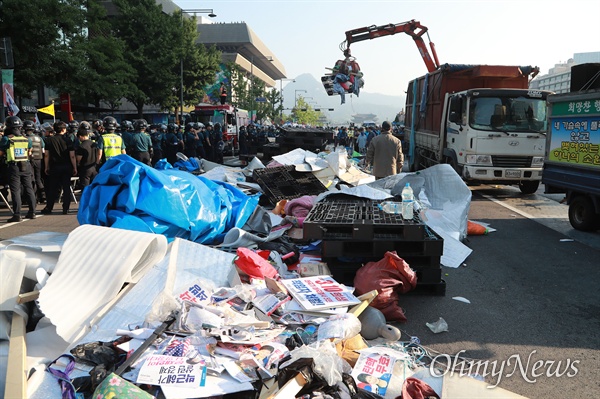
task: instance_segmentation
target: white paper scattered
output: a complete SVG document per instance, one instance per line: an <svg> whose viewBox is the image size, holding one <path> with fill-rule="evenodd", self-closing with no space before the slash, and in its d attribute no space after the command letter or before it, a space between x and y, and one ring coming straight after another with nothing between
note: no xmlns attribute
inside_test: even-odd
<svg viewBox="0 0 600 399"><path fill-rule="evenodd" d="M439 333L448 331L448 325L446 321L441 317L435 322L431 323L426 323L426 325L431 331L435 333Z"/></svg>
<svg viewBox="0 0 600 399"><path fill-rule="evenodd" d="M571 239L560 239L560 242L572 242L575 240Z"/></svg>
<svg viewBox="0 0 600 399"><path fill-rule="evenodd" d="M456 297L452 297L452 299L462 302L470 304L471 302L467 299L461 296L454 296Z"/></svg>

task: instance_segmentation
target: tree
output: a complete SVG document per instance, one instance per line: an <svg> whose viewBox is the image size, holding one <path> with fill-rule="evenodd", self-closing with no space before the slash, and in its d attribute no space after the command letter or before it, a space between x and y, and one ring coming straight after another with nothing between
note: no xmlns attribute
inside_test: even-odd
<svg viewBox="0 0 600 399"><path fill-rule="evenodd" d="M74 38L71 43L72 55L69 62L83 66L75 76L71 76L69 80L58 85L61 91L69 92L73 100L86 104L91 102L98 108L101 101L116 105L134 89L132 84L135 74L133 67L126 62L124 54L125 48L125 43L112 35L111 27L106 15L106 10L95 0L88 0L85 14L86 24L86 34Z"/></svg>
<svg viewBox="0 0 600 399"><path fill-rule="evenodd" d="M319 123L319 120L323 114L319 111L315 111L305 100L302 96L298 96L296 103L296 107L292 111L292 116L295 121L300 124L315 126Z"/></svg>
<svg viewBox="0 0 600 399"><path fill-rule="evenodd" d="M203 97L205 93L205 88L214 83L216 75L219 70L221 54L214 46L207 48L202 44L195 43L198 37L196 17L190 18L182 18L182 12L177 12L172 15L172 24L180 24L179 61L172 72L179 76L179 83L173 93L160 104L165 108L172 108L177 110L181 101L181 75L183 66L183 99L185 105L193 105L199 102Z"/></svg>
<svg viewBox="0 0 600 399"><path fill-rule="evenodd" d="M125 44L125 59L135 70L132 90L125 97L134 104L138 111L138 117L142 118L144 105L151 104L167 105L177 89L179 81L179 74L174 72L180 61L182 31L180 21L175 22L174 17L163 13L161 5L157 5L154 0L139 0L134 2L126 0L113 0L114 4L119 8L119 13L114 19L115 36L121 39Z"/></svg>
<svg viewBox="0 0 600 399"><path fill-rule="evenodd" d="M2 0L1 4L0 21L0 37L11 37L15 66L14 77L16 97L30 97L35 90L46 85L56 87L81 71L81 64L73 62L74 55L70 46L71 41L76 39L84 34L84 22L85 0L28 0L25 7L22 0Z"/></svg>
<svg viewBox="0 0 600 399"><path fill-rule="evenodd" d="M283 110L282 99L282 95L280 91L273 89L267 93L266 98L269 105L269 110L268 108L267 116L273 121L282 124L281 117L281 113Z"/></svg>

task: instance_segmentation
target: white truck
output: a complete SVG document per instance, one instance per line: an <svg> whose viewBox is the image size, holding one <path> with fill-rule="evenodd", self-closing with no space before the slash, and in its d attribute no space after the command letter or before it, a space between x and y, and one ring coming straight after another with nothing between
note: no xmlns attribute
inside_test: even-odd
<svg viewBox="0 0 600 399"><path fill-rule="evenodd" d="M477 65L454 65L444 64L434 71L409 83L407 94L405 121L410 171L416 171L440 163L449 163L467 183L517 184L523 194L531 194L537 190L541 181L548 124L547 115L547 97L551 92L528 89L529 76L537 74L538 68L517 66Z"/></svg>

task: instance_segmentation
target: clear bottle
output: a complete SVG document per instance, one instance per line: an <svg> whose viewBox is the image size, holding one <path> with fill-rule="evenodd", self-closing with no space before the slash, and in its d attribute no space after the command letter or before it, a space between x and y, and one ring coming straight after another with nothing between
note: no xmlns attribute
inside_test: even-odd
<svg viewBox="0 0 600 399"><path fill-rule="evenodd" d="M406 183L405 187L403 189L401 194L402 200L402 218L408 220L412 220L414 215L414 197L412 188L410 187L410 183Z"/></svg>

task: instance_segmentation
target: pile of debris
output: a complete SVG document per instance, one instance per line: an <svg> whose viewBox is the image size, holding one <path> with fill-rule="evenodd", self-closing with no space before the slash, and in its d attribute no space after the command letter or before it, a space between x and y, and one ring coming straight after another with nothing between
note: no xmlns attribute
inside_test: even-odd
<svg viewBox="0 0 600 399"><path fill-rule="evenodd" d="M363 185L369 178L338 153L322 158L302 150L281 156L269 172L253 161L247 170L205 164L202 176L175 170L154 171L123 155L112 161L81 199L80 226L69 234L41 232L0 242L1 296L0 387L7 397L49 398L100 397L137 398L163 397L168 398L389 398L454 397L459 390L454 377L437 373L431 352L414 337L404 337L388 322L403 320L393 308L398 306L398 295L417 287L417 274L397 251L387 251L379 261L365 262L351 283L336 280L315 241L302 238L302 227L317 204L334 194L361 196L373 201L393 198L395 188L408 174ZM439 170L421 174L420 208L411 224L424 224L425 215L450 251L456 251L467 226L463 192L443 165ZM312 175L303 177L311 190L323 191L306 195L298 184L296 192L285 198L267 198L268 207L259 205L260 197L270 192L261 188L278 180L277 169L289 181L292 164ZM469 385L479 398L489 393L484 382L469 378ZM440 206L432 189L452 192ZM396 271L394 278L375 275L387 267ZM436 213L455 214L450 218L435 217ZM457 212L452 195L464 208ZM253 174L259 183L248 182Z"/></svg>

